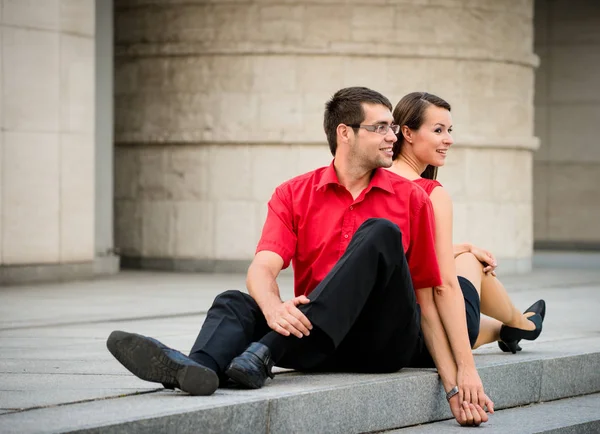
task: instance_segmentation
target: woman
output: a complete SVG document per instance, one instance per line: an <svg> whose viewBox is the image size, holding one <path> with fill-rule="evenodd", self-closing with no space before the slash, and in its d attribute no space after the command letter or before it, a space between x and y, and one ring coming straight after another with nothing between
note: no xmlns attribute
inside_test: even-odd
<svg viewBox="0 0 600 434"><path fill-rule="evenodd" d="M401 127L393 153L394 162L390 170L419 184L430 196L435 214L436 252L442 276L442 286L435 288L436 306L443 324L456 367L456 373L460 396L459 402L482 403L479 397L484 396L483 387L475 366L471 350L484 344L498 341L502 351L515 353L520 350L519 341L523 339L533 340L539 336L545 314L545 302L541 299L521 314L512 303L504 287L496 277L495 269L497 264L493 254L469 244L452 245L452 201L446 190L435 180L437 168L444 165L447 153L453 142L451 135L452 121L450 104L437 96L416 91L403 97L396 106L393 114L395 123ZM433 360L427 354L416 363L420 366L433 366ZM480 312L490 317L480 318Z"/></svg>

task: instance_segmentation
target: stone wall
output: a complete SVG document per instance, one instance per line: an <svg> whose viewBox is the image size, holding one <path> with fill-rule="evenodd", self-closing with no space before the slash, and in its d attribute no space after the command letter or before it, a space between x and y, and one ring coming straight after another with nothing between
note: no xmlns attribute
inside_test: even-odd
<svg viewBox="0 0 600 434"><path fill-rule="evenodd" d="M116 0L115 92L116 114L116 242L128 263L144 266L209 270L241 269L251 260L272 189L283 180L331 161L322 128L323 103L339 88L357 85L369 86L387 95L394 104L409 91L424 90L442 96L452 104L457 142L441 177L456 201L455 241L471 241L494 251L507 271L529 269L532 239L531 192L531 151L538 146L533 134L533 73L538 59L533 53L533 5L531 0L436 0L372 1L367 7L363 1L190 1Z"/></svg>
<svg viewBox="0 0 600 434"><path fill-rule="evenodd" d="M0 11L0 123L0 264L2 281L10 281L16 275L34 275L46 266L52 267L61 264L92 264L94 252L94 0L44 0L34 1L2 0ZM29 269L22 266L35 266Z"/></svg>
<svg viewBox="0 0 600 434"><path fill-rule="evenodd" d="M535 50L542 62L536 77L535 106L535 130L541 141L541 149L535 154L534 169L535 242L537 246L544 248L559 248L600 249L600 227L598 223L600 212L600 141L597 131L600 120L600 87L597 82L600 75L600 2L585 0L557 0L550 2L537 0L535 15Z"/></svg>

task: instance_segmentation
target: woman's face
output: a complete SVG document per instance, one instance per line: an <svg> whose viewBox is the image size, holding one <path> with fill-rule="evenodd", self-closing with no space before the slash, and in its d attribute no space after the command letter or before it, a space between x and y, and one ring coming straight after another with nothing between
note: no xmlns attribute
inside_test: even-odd
<svg viewBox="0 0 600 434"><path fill-rule="evenodd" d="M404 138L409 142L408 145L412 147L413 155L418 161L424 165L431 165L437 167L444 166L447 152L453 143L453 139L451 135L452 129L452 120L451 113L446 109L433 105L429 105L425 112L423 124L417 131L411 130L407 132L409 137Z"/></svg>

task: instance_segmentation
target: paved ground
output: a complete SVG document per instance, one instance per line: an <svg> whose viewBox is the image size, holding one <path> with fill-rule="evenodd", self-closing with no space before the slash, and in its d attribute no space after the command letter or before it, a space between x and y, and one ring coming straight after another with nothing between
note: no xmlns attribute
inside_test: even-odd
<svg viewBox="0 0 600 434"><path fill-rule="evenodd" d="M243 287L244 275L181 274L146 272L124 272L115 277L93 281L0 288L0 432L40 432L40 425L29 426L22 421L35 416L39 422L48 414L62 431L80 424L68 420L68 409L83 402L95 402L93 419L98 423L113 418L113 414L97 414L105 403L107 409L123 398L146 401L151 408L156 401L157 385L141 381L128 373L106 350L105 339L112 330L120 329L154 336L168 345L188 352L214 296L223 290ZM516 356L500 354L495 344L475 351L478 365L500 357L543 357L545 352L567 348L575 342L585 342L600 351L600 267L583 270L539 269L527 275L502 277L517 306L524 308L539 298L546 298L548 311L543 333L535 343L525 343L526 351ZM227 402L234 403L245 391L219 391L212 397L190 398L168 392L157 392L162 396L172 396L172 405L180 409L201 401L205 405ZM278 386L277 379L265 388L265 393L301 393L309 384L297 384L287 391ZM284 297L291 295L292 281L288 275L280 281Z"/></svg>

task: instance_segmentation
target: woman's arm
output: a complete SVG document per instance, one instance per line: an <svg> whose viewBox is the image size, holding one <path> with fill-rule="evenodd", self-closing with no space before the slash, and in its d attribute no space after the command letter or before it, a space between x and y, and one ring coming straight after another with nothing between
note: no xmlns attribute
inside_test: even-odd
<svg viewBox="0 0 600 434"><path fill-rule="evenodd" d="M434 289L434 300L448 339L457 368L457 376L456 381L459 387L459 398L468 402L479 403L483 408L486 399L482 383L476 368L470 345L467 328L464 299L458 282L454 260L455 256L455 250L452 243L452 222L453 216L451 199L447 192L441 187L436 187L430 196L434 210L435 228L436 235L435 248L442 280L442 284Z"/></svg>
<svg viewBox="0 0 600 434"><path fill-rule="evenodd" d="M471 252L472 246L470 243L463 243L461 244L457 244L453 246L453 252L454 258L455 258L464 253L466 253Z"/></svg>
<svg viewBox="0 0 600 434"><path fill-rule="evenodd" d="M458 374L457 369L448 340L447 335L442 324L435 302L432 288L423 288L415 291L418 303L421 309L421 327L427 348L432 357L443 385L445 391L448 392L454 388L457 384L456 379ZM451 411L457 421L461 425L478 425L483 422L487 422L488 417L481 405L465 405L459 396L456 395L450 399L449 403Z"/></svg>

